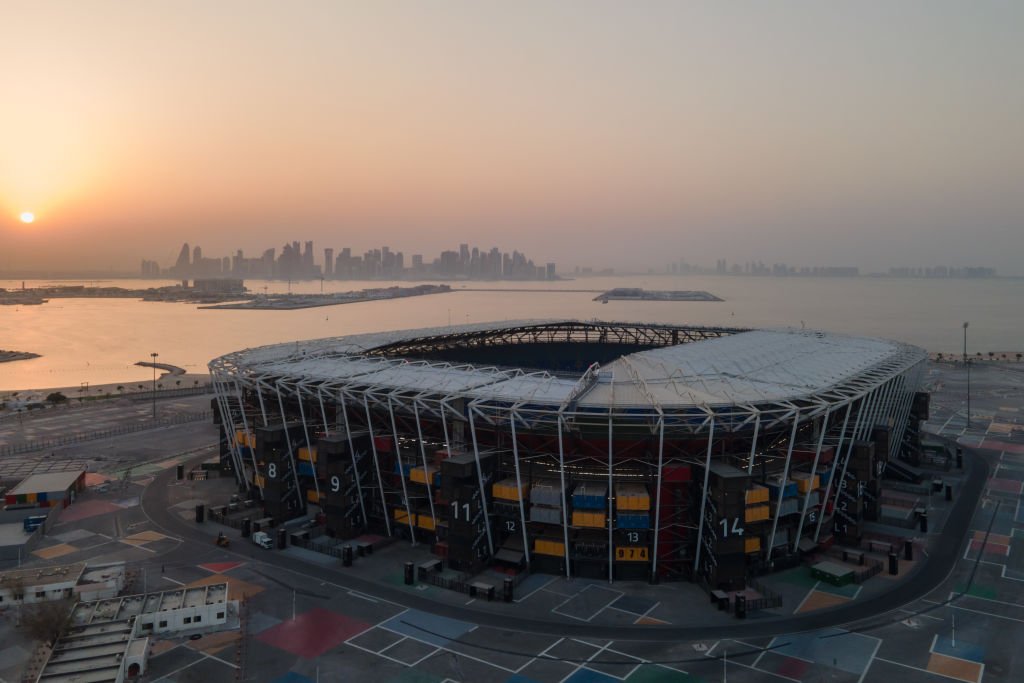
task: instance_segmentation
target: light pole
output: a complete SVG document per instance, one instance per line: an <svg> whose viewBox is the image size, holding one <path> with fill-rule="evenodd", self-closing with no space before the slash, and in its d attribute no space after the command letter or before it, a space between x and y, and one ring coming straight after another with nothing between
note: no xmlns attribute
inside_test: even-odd
<svg viewBox="0 0 1024 683"><path fill-rule="evenodd" d="M967 331L969 324L968 322L963 322L963 358L967 373L967 428L970 428L971 424L970 388L970 362L967 353Z"/></svg>
<svg viewBox="0 0 1024 683"><path fill-rule="evenodd" d="M153 414L153 419L156 420L156 360L159 354L155 352L150 354L153 360L152 362L153 372L152 398Z"/></svg>

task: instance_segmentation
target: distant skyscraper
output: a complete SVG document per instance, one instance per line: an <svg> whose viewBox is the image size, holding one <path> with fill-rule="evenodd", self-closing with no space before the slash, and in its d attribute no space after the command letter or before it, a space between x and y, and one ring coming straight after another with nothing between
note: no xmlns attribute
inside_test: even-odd
<svg viewBox="0 0 1024 683"><path fill-rule="evenodd" d="M324 269L323 276L328 278L333 276L334 268L333 270L334 263L333 256L334 252L334 248L324 248Z"/></svg>
<svg viewBox="0 0 1024 683"><path fill-rule="evenodd" d="M193 252L192 264L195 265L201 261L202 257L202 248L198 245L194 247Z"/></svg>
<svg viewBox="0 0 1024 683"><path fill-rule="evenodd" d="M188 268L190 264L190 248L188 243L184 243L182 247L175 265L175 269Z"/></svg>

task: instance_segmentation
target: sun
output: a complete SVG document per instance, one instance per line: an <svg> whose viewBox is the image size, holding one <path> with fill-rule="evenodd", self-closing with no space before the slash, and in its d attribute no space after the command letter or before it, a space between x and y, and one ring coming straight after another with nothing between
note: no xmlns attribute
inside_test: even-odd
<svg viewBox="0 0 1024 683"><path fill-rule="evenodd" d="M22 223L29 224L35 222L35 214L27 211L20 214L20 219Z"/></svg>

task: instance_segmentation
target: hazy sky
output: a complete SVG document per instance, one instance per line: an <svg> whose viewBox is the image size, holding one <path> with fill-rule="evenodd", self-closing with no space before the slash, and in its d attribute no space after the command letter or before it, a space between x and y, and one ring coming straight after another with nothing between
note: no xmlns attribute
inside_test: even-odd
<svg viewBox="0 0 1024 683"><path fill-rule="evenodd" d="M365 249L382 244L431 256L457 242L522 249L538 260L573 265L663 268L671 259L710 264L717 258L885 269L892 265L991 265L1006 273L1024 274L1024 7L1022 2L475 2L29 1L0 2L0 268L62 267L82 258L90 267L135 270L143 256L171 265L182 241L201 244L208 256L257 251L295 239L315 239L319 261L324 246ZM30 227L17 220L23 210L39 216Z"/></svg>

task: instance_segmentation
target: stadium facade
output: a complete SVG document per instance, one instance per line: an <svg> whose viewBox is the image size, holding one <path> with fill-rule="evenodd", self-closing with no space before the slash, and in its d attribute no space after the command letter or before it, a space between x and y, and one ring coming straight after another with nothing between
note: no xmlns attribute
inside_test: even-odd
<svg viewBox="0 0 1024 683"><path fill-rule="evenodd" d="M343 539L369 534L396 536L430 547L453 568L471 571L490 565L608 579L700 578L718 586L741 586L752 575L780 565L820 545L860 539L864 522L880 516L879 481L885 469L918 452L920 420L927 419L927 395L919 391L927 353L905 343L803 330L757 330L653 324L563 320L509 322L380 333L282 344L235 352L211 361L217 419L222 425L222 461L233 469L241 486L262 501L267 515L281 521L317 511L325 535Z"/></svg>

